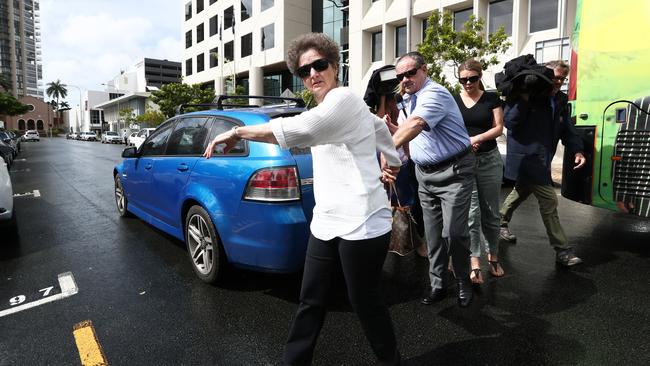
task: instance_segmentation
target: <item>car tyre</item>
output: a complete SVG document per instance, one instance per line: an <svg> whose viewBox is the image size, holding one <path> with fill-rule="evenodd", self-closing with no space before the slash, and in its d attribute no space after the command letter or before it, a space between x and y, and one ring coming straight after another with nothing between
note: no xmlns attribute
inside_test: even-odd
<svg viewBox="0 0 650 366"><path fill-rule="evenodd" d="M121 181L118 173L115 177L115 189L114 191L117 210L120 217L131 217L132 215L128 210L128 201L125 194Z"/></svg>
<svg viewBox="0 0 650 366"><path fill-rule="evenodd" d="M214 284L224 279L227 263L225 253L216 232L215 228L209 215L203 207L196 205L191 207L186 216L185 221L185 239L189 258L194 271L199 278L206 283Z"/></svg>

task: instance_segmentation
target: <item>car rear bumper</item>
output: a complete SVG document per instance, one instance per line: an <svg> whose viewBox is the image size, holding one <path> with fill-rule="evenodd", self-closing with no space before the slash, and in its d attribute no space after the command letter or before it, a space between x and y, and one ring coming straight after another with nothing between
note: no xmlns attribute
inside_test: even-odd
<svg viewBox="0 0 650 366"><path fill-rule="evenodd" d="M228 223L217 224L217 229L222 239L229 262L235 266L261 271L286 273L298 271L303 266L309 235L309 223L305 217L301 203L297 202L285 204L263 204L244 201L238 211L238 216ZM219 227L230 227L230 231L219 230Z"/></svg>

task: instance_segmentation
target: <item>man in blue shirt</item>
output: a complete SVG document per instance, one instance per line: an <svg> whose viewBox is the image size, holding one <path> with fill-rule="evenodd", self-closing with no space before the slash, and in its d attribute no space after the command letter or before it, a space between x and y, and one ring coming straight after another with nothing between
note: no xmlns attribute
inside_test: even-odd
<svg viewBox="0 0 650 366"><path fill-rule="evenodd" d="M419 185L418 192L423 212L430 265L431 290L423 297L422 302L427 305L443 299L445 295L443 276L448 266L449 256L451 258L458 291L458 302L461 307L469 306L473 296L469 276L469 249L468 214L472 189L475 158L470 147L470 140L459 109L454 99L448 90L427 77L427 66L421 54L417 52L410 52L398 59L396 65L397 77L408 98L408 117L393 136L393 140L397 148L408 143L411 158L416 165L416 175Z"/></svg>

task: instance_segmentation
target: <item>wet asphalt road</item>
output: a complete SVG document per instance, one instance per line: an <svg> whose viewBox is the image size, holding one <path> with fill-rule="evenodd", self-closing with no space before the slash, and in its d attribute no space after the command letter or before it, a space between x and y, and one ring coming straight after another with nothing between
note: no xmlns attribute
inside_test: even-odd
<svg viewBox="0 0 650 366"><path fill-rule="evenodd" d="M223 287L206 286L193 275L183 244L137 219L120 219L115 211L111 172L124 146L57 139L25 144L12 173L15 194L39 191L41 196L26 195L15 198L19 227L17 236L0 233L0 311L11 308L10 302L22 294L28 302L41 298L49 286L52 294L61 292L56 275L71 271L79 290L74 295L0 318L0 365L76 365L80 359L72 331L75 324L90 319L110 365L279 365L284 340L297 303L299 276L235 271ZM490 277L484 264L485 282L470 308L458 309L453 295L432 307L419 304L420 295L427 283L426 262L412 255L399 259L390 254L385 265L385 289L405 365L650 365L650 279L650 222L582 205L560 198L560 216L569 238L586 263L570 271L556 266L533 198L526 202L516 213L510 228L519 236L518 244L501 246L501 258L507 276L497 279ZM374 365L374 358L342 291L336 297L317 346L314 365Z"/></svg>

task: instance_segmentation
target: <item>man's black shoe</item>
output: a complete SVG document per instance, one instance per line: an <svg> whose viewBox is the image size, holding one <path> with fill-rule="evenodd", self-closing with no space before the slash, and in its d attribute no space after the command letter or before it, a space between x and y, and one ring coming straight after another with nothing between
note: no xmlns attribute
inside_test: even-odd
<svg viewBox="0 0 650 366"><path fill-rule="evenodd" d="M469 306L473 298L473 293L471 283L469 280L457 280L458 300L458 305L461 307L465 307Z"/></svg>
<svg viewBox="0 0 650 366"><path fill-rule="evenodd" d="M429 292L422 298L421 302L425 305L429 305L442 300L445 296L445 289L434 289Z"/></svg>

